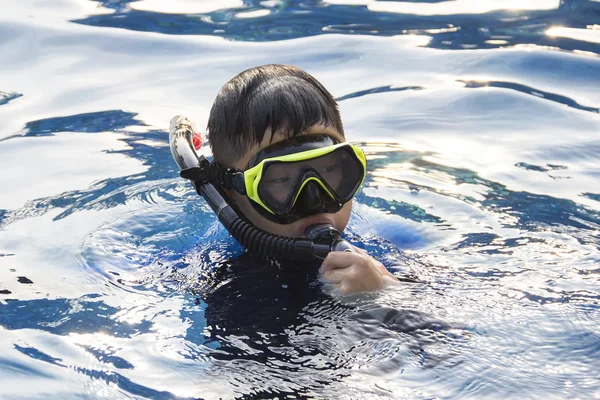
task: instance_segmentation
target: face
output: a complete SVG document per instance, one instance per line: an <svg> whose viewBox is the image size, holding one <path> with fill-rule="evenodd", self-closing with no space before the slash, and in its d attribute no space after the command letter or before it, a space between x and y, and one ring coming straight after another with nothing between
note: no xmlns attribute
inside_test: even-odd
<svg viewBox="0 0 600 400"><path fill-rule="evenodd" d="M255 210L246 196L240 194L235 191L230 191L229 194L234 203L239 207L246 217L256 226L261 229L271 233L283 236L301 237L305 236L305 231L308 226L320 223L328 223L332 225L340 232L344 230L349 220L352 207L352 200L344 204L341 210L335 213L318 214L303 218L290 224L279 224L269 220L262 216ZM239 170L245 170L249 162L258 152L271 145L287 139L287 137L280 132L276 132L273 136L269 128L265 133L263 141L249 149L245 156L233 164L232 167ZM345 142L344 137L336 130L319 125L315 125L307 132L302 134L326 134L332 136L340 142Z"/></svg>

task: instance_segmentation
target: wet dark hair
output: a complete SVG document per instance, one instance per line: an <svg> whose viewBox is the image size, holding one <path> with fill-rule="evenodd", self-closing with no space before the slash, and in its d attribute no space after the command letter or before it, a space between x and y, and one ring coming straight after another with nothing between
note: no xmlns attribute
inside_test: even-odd
<svg viewBox="0 0 600 400"><path fill-rule="evenodd" d="M215 160L223 165L228 166L243 157L249 146L262 142L266 130L270 127L272 132L280 131L292 137L304 132L318 124L333 128L343 136L344 132L337 103L324 86L308 73L296 67L285 65L271 64L252 68L240 73L223 86L213 103L208 122L208 136Z"/></svg>

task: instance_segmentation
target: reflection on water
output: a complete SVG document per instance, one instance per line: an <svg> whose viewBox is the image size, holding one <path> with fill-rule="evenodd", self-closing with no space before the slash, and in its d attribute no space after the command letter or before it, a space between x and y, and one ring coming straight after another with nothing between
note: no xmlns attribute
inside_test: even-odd
<svg viewBox="0 0 600 400"><path fill-rule="evenodd" d="M0 68L9 72L0 75L0 211L0 388L10 398L262 398L293 396L297 398L380 398L485 397L502 398L591 397L600 391L598 319L600 315L600 165L597 26L600 21L600 3L587 0L525 2L411 1L217 1L193 2L55 0L40 9L31 0L8 6L8 16L0 16ZM201 127L218 87L235 73L259 62L301 63L333 90L340 104L348 138L365 148L369 175L357 196L346 238L383 262L402 282L397 289L348 299L334 296L317 280L317 264L275 265L247 254L225 233L206 204L178 176L164 129L171 113L193 110ZM158 114L165 126L148 122L162 109Z"/></svg>
<svg viewBox="0 0 600 400"><path fill-rule="evenodd" d="M156 319L162 314L150 304L144 307L109 304L113 291L138 297L154 292L160 297L182 293L192 305L175 314L187 325L181 337L189 348L180 353L184 360L212 364L195 379L203 385L223 375L236 384L221 392L247 396L322 395L333 396L356 371L376 371L383 376L407 369L451 369L466 362L462 349L480 333L473 325L475 317L440 315L439 306L470 300L446 293L450 290L492 290L486 304L498 304L503 298L527 300L535 304L599 304L600 297L583 288L544 293L547 288L529 289L509 283L536 271L519 260L513 267L490 260L480 267L476 264L451 272L399 253L394 246L354 234L349 237L358 245L366 248L400 276L416 276L418 280L407 283L402 296L374 302L369 298L344 303L325 295L316 280L316 265L277 268L247 255L236 257L240 249L223 233L206 207L201 207L195 194L178 181L168 148L161 141L166 132L152 130L127 112L107 112L34 121L26 129L27 140L71 130L83 133L101 130L93 121L105 121L107 130L125 132L127 148L118 152L144 162L148 167L146 173L102 180L85 191L74 191L30 201L20 210L6 210L1 224L6 231L22 219L41 216L58 208L52 220L61 220L84 210L105 210L139 202L154 210L146 215L122 213L117 221L108 221L85 239L80 250L87 264L99 266L107 280L101 293L75 298L18 300L18 290L6 297L0 325L9 330L40 329L53 335L88 335L99 331L110 337L124 339L147 336L160 341ZM396 218L462 232L460 239L441 249L445 252L477 256L524 258L531 251L555 248L556 240L535 237L537 232L548 231L571 235L582 245L596 246L600 213L567 200L532 193L511 191L503 184L480 177L476 172L428 161L435 153L406 150L398 145L383 143L362 143L369 160L369 177L357 198L358 206ZM498 217L504 227L528 233L509 238L499 233L466 232L452 221L457 216L431 213L416 205L386 196L384 188L411 192L414 197L429 193L444 199L454 198L471 208ZM120 355L124 348L95 347L83 343L79 347L115 373L75 366L76 373L113 383L130 394L166 399L175 394L155 389L150 380L132 380L126 373L140 368L139 363ZM480 199L456 191L450 192L401 178L415 174L457 186L476 186ZM23 343L13 348L21 354L65 368L75 368L54 355ZM402 244L416 245L409 233L384 235ZM202 229L221 237L196 248ZM543 167L522 163L520 167L540 173L562 168L555 165ZM563 243L557 251L578 252ZM577 273L588 275L599 271L584 268ZM368 214L356 217L375 221ZM517 304L504 303L503 307L514 308ZM143 134L130 130L137 125ZM352 228L360 232L359 221ZM387 393L384 385L378 395Z"/></svg>
<svg viewBox="0 0 600 400"><path fill-rule="evenodd" d="M286 0L269 2L254 0L235 1L221 4L177 3L166 8L162 3L147 1L138 3L127 0L98 1L105 7L115 9L114 13L78 19L73 22L100 27L115 27L138 31L174 34L219 36L234 40L251 41L275 41L332 33L385 36L398 35L426 35L431 37L428 47L448 49L494 48L527 44L598 53L598 40L586 40L581 38L592 34L587 31L600 21L600 5L592 0L478 1L416 1L404 2L367 0L363 2L330 0L325 2L314 0ZM565 31L548 30L555 27L571 28L570 35Z"/></svg>
<svg viewBox="0 0 600 400"><path fill-rule="evenodd" d="M594 107L589 107L582 105L567 97L554 93L547 92L520 84L509 82L497 82L489 81L491 82L475 81L460 81L465 83L465 87L470 88L495 87L508 89L531 95L571 107L580 110L596 113L600 113L600 108Z"/></svg>
<svg viewBox="0 0 600 400"><path fill-rule="evenodd" d="M22 96L22 94L14 93L7 93L0 91L0 105L1 105L5 104L17 98Z"/></svg>

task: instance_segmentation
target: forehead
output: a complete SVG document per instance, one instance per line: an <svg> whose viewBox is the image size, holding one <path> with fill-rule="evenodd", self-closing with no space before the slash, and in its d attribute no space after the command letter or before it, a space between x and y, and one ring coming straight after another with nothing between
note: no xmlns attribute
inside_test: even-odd
<svg viewBox="0 0 600 400"><path fill-rule="evenodd" d="M239 169L245 169L252 158L259 152L267 147L279 142L284 141L290 137L283 132L278 131L273 134L270 128L268 128L261 143L249 147L243 157L234 164L234 168ZM322 125L315 125L301 135L322 134L326 134L333 137L340 142L345 142L344 136L334 129L330 127L326 127Z"/></svg>

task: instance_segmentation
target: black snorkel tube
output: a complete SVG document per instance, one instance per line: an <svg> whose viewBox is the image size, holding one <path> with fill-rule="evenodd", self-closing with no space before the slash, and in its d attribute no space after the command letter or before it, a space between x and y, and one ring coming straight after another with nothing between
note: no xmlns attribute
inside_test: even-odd
<svg viewBox="0 0 600 400"><path fill-rule="evenodd" d="M217 216L219 220L231 235L237 241L245 248L260 255L280 259L288 259L301 261L322 260L332 251L347 251L354 252L353 247L341 237L340 233L330 224L319 224L308 227L306 233L307 238L297 238L275 235L258 228L241 216L236 207L228 203L227 196L219 186L208 182L192 181L197 193L205 199ZM177 116L171 120L169 135L170 148L173 156L180 169L183 170L209 164L207 158L196 150L193 139L194 131L191 121L185 117Z"/></svg>

